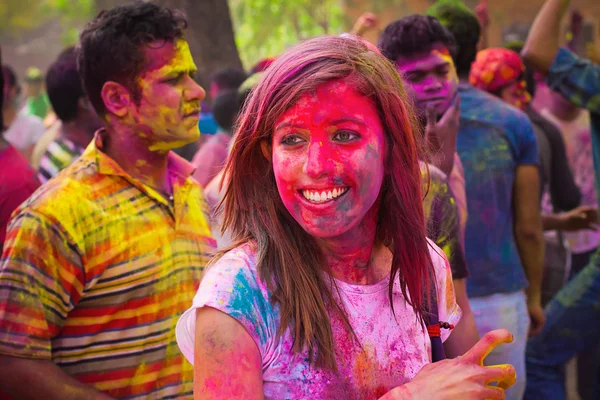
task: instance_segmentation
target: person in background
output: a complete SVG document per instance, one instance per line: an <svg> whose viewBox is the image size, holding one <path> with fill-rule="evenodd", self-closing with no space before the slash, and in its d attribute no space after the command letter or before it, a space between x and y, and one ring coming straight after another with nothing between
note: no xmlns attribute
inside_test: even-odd
<svg viewBox="0 0 600 400"><path fill-rule="evenodd" d="M465 342L471 345L477 340L478 336L466 291L466 284L468 273L468 265L465 259L463 228L461 228L461 216L466 215L466 210L461 212L459 207L465 203L457 202L455 193L462 193L461 199L465 197L464 186L452 187L449 177L463 170L457 167L456 139L459 128L459 112L460 102L456 100L458 79L449 54L455 52L455 44L452 35L433 17L417 15L412 15L390 23L384 30L379 39L378 46L386 57L393 62L398 72L403 77L409 98L414 104L420 124L424 132L423 144L428 154L424 161L429 163L429 177L424 173L424 181L429 183L424 202L430 237L446 254L453 269L453 280L456 291L457 301L464 314L461 324L467 324ZM445 59L442 54L448 55Z"/></svg>
<svg viewBox="0 0 600 400"><path fill-rule="evenodd" d="M566 397L564 380L562 370L565 363L574 356L582 351L594 353L600 341L600 258L597 250L586 266L559 292L546 308L547 324L538 337L533 338L529 341L527 351L528 378L527 399L542 399L547 400L562 399ZM523 58L534 68L547 76L547 85L576 107L586 109L589 113L591 133L591 146L594 162L595 187L597 194L600 187L600 167L598 163L600 152L600 66L578 56L566 48L559 48L561 22L571 2L567 0L547 0L542 7L533 24L522 52ZM600 370L594 370L595 377L591 397L595 399L600 398Z"/></svg>
<svg viewBox="0 0 600 400"><path fill-rule="evenodd" d="M36 171L39 167L41 159L49 144L55 140L59 135L62 123L52 109L53 118L50 116L46 117L44 124L46 130L42 137L38 141L34 147L31 158L31 164ZM75 51L75 46L69 46L61 51L61 53L57 56L57 60L65 56L72 56Z"/></svg>
<svg viewBox="0 0 600 400"><path fill-rule="evenodd" d="M247 74L242 70L237 68L227 67L216 71L211 78L209 92L210 98L214 101L219 94L226 91L237 90L240 85L246 80Z"/></svg>
<svg viewBox="0 0 600 400"><path fill-rule="evenodd" d="M101 12L79 35L78 68L88 99L105 122L81 157L43 186L18 209L10 224L0 266L0 389L17 399L39 399L41 392L47 398L67 400L76 399L104 400L114 398L139 399L191 398L193 391L193 371L177 348L174 328L179 317L192 301L205 267L215 249L201 188L191 177L192 165L171 152L172 148L197 140L199 107L206 92L192 79L197 69L183 35L187 22L181 13L146 2L136 2Z"/></svg>
<svg viewBox="0 0 600 400"><path fill-rule="evenodd" d="M222 232L223 222L223 215L218 211L218 206L223 198L226 189L223 185L224 181L224 168L204 187L205 198L210 209L212 234L217 243L217 247L220 249L226 248L232 244L232 240L230 232ZM245 103L251 92L256 86L264 74L264 72L258 72L249 76L240 86L237 91L237 106L236 113L233 120L237 119ZM229 156L234 142L233 137L229 142L227 150Z"/></svg>
<svg viewBox="0 0 600 400"><path fill-rule="evenodd" d="M558 231L594 232L597 219L597 206L580 206L581 194L576 184L567 161L565 146L560 133L553 125L531 108L530 104L531 96L527 89L526 68L517 52L502 48L491 48L479 52L471 68L470 79L471 84L500 98L507 103L526 112L532 122L538 143L538 149L540 160L540 179L541 187L540 200L547 203L542 219L544 230L549 232L546 236L546 253L544 267L544 283L542 303L545 305L564 285L568 277L570 261L565 259L566 253L560 239L569 232L557 234Z"/></svg>
<svg viewBox="0 0 600 400"><path fill-rule="evenodd" d="M594 167L590 112L569 101L560 93L547 87L545 83L541 83L547 90L547 96L546 107L541 109L540 113L560 130L565 140L570 165L575 175L575 179L582 192L582 204L587 205L594 208L598 206L596 187L596 171ZM564 233L571 250L571 266L570 277L574 277L588 265L596 252L600 243L600 232L597 228ZM598 395L595 390L596 382L600 374L600 342L595 351L586 349L578 354L577 361L578 392L582 400L596 400Z"/></svg>
<svg viewBox="0 0 600 400"><path fill-rule="evenodd" d="M470 273L467 282L468 295L480 336L493 329L506 328L516 337L513 345L496 349L489 357L491 363L511 363L517 370L517 383L506 392L506 399L521 399L525 390L525 351L528 335L535 335L542 329L545 319L541 301L541 289L544 253L544 243L540 210L540 197L537 142L532 126L526 114L495 97L470 85L469 76L471 65L475 59L480 38L480 25L475 15L461 2L453 0L441 0L428 10L428 14L437 18L453 35L457 44L457 52L453 58L459 80L460 110L460 125L457 140L457 150L464 167L466 183L468 215L465 243L466 255ZM440 52L440 57L445 57L451 63L450 54Z"/></svg>
<svg viewBox="0 0 600 400"><path fill-rule="evenodd" d="M574 175L576 182L582 193L582 204L597 208L598 202L595 185L596 179L592 149L592 137L590 112L578 106L564 97L559 91L549 89L547 107L540 110L540 114L560 130L565 143L569 163ZM588 265L600 242L600 232L590 230L571 233L566 235L572 251L572 271L575 275Z"/></svg>
<svg viewBox="0 0 600 400"><path fill-rule="evenodd" d="M250 68L248 75L250 76L254 74L262 72L272 64L276 59L275 57L270 57L272 58L265 58L260 60Z"/></svg>
<svg viewBox="0 0 600 400"><path fill-rule="evenodd" d="M4 101L2 110L4 123L7 128L4 134L4 138L16 148L25 158L29 162L35 145L44 133L44 126L42 120L37 116L24 113L19 113L19 108L21 89L13 69L7 65L2 65L2 72L4 79Z"/></svg>
<svg viewBox="0 0 600 400"><path fill-rule="evenodd" d="M219 131L207 139L195 155L192 162L196 169L194 173L194 178L204 187L223 169L227 156L235 119L239 110L237 89L221 92L214 99L212 108L214 118L219 127Z"/></svg>
<svg viewBox="0 0 600 400"><path fill-rule="evenodd" d="M36 67L30 67L26 69L24 81L25 97L25 103L24 108L20 111L28 115L33 115L44 121L51 111L51 107L49 99L44 87L44 77L40 69Z"/></svg>
<svg viewBox="0 0 600 400"><path fill-rule="evenodd" d="M237 68L226 67L219 70L211 77L209 93L213 103L210 109L203 106L200 122L201 139L197 143L197 147L190 159L192 163L196 168L195 177L203 187L215 176L222 167L224 163L224 157L222 152L219 152L214 160L211 154L214 146L221 148L224 142L226 148L230 137L228 133L223 132L222 126L220 127L213 114L215 102L221 93L236 91L238 88L247 77L245 72ZM214 169L219 169L215 172L214 173ZM207 149L203 148L208 145ZM220 107L224 107L221 103Z"/></svg>
<svg viewBox="0 0 600 400"><path fill-rule="evenodd" d="M0 211L0 253L2 252L5 240L7 225L14 210L32 194L39 187L39 183L36 178L34 170L30 167L27 161L4 137L5 130L3 118L3 113L0 113L0 172ZM4 102L4 89L0 93L0 110ZM0 74L0 87L4 87L5 74ZM0 66L2 64L1 49L0 50ZM0 391L0 398L2 394Z"/></svg>
<svg viewBox="0 0 600 400"><path fill-rule="evenodd" d="M46 75L46 87L52 107L61 122L58 137L48 145L46 150L41 159L38 171L38 178L41 183L45 183L69 165L82 154L94 137L94 132L102 126L102 121L95 111L84 91L79 73L77 69L76 54L74 49L68 52L64 52L49 68Z"/></svg>

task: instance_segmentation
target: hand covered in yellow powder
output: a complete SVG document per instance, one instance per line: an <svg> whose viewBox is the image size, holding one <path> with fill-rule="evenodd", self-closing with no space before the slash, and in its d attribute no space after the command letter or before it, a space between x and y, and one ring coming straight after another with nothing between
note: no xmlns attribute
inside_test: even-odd
<svg viewBox="0 0 600 400"><path fill-rule="evenodd" d="M454 359L450 359L427 365L418 373L412 381L391 391L380 399L383 400L449 400L453 399L470 400L501 399L505 398L504 390L516 383L516 372L512 365L505 364L485 367L483 363L484 359L494 348L503 343L510 343L513 339L512 335L506 330L502 329L489 332L464 355ZM499 386L489 386L494 382Z"/></svg>

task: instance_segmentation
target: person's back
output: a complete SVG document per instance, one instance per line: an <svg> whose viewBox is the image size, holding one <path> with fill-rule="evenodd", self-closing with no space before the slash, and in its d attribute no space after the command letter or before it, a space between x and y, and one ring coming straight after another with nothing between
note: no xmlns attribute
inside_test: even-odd
<svg viewBox="0 0 600 400"><path fill-rule="evenodd" d="M537 164L537 149L530 122L525 114L487 93L466 84L461 84L459 90L461 97L461 108L460 129L457 141L457 149L464 167L465 173L469 218L467 222L465 244L467 261L472 267L468 283L469 297L487 296L492 293L508 293L521 290L528 285L519 256L514 236L513 211L513 189L516 167L521 164Z"/></svg>

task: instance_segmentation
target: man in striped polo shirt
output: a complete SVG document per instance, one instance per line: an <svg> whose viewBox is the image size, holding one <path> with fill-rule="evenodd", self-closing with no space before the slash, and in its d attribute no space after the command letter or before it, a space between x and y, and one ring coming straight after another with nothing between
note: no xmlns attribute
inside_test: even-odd
<svg viewBox="0 0 600 400"><path fill-rule="evenodd" d="M60 54L57 60L50 66L46 75L46 88L50 102L55 113L61 122L57 137L49 143L40 161L37 173L38 180L42 183L46 182L68 166L83 153L85 149L93 138L94 132L102 126L102 121L95 112L89 100L85 94L77 67L75 48L68 48Z"/></svg>
<svg viewBox="0 0 600 400"><path fill-rule="evenodd" d="M12 217L0 266L0 390L20 399L46 398L51 399L159 399L192 398L193 367L186 362L177 347L174 328L179 317L192 301L204 267L215 247L205 213L207 208L200 187L191 177L191 165L169 150L198 139L199 106L206 93L193 79L196 69L183 33L187 21L181 14L148 2L138 2L100 13L81 34L78 55L78 64L85 90L95 109L105 122L107 128L99 130L81 157L41 188Z"/></svg>

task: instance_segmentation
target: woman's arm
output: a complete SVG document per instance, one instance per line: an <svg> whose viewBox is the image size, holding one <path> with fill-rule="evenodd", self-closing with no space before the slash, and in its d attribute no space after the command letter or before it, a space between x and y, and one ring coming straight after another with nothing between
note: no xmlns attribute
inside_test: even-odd
<svg viewBox="0 0 600 400"><path fill-rule="evenodd" d="M197 309L194 351L194 400L209 399L237 399L260 400L264 399L261 355L256 343L242 325L232 317L218 310L208 307Z"/></svg>
<svg viewBox="0 0 600 400"><path fill-rule="evenodd" d="M462 311L462 316L459 322L448 338L444 343L444 349L448 358L454 358L464 354L477 343L479 339L479 335L477 330L467 294L466 287L466 279L453 279L456 301Z"/></svg>

